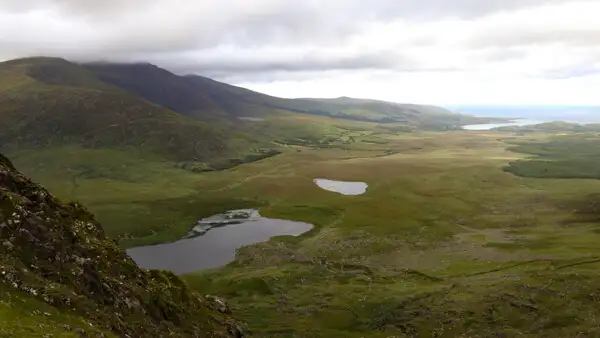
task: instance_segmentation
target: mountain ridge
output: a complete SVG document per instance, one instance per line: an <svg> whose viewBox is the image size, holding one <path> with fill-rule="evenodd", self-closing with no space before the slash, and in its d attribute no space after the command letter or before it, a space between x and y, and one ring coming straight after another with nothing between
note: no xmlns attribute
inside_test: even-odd
<svg viewBox="0 0 600 338"><path fill-rule="evenodd" d="M0 68L30 66L26 72L28 76L46 85L55 85L86 88L94 90L115 91L119 89L144 100L190 118L204 122L216 123L225 122L228 127L236 126L238 117L259 117L275 115L283 111L369 122L402 124L414 129L454 129L467 124L484 123L494 119L458 114L437 106L391 102L381 100L352 98L345 96L331 99L323 98L280 98L194 74L178 75L147 62L125 63L103 62L74 63L64 59L48 57L32 57L0 62Z"/></svg>
<svg viewBox="0 0 600 338"><path fill-rule="evenodd" d="M437 128L446 129L462 125L488 121L473 116L457 114L440 107L429 105L405 104L378 100L343 97L335 99L311 98L298 98L294 99L280 98L241 87L225 83L195 74L177 75L159 67L148 63L112 63L105 62L81 64L82 66L95 73L100 79L141 96L148 100L167 107L177 112L203 120L210 121L215 112L222 117L236 118L241 117L259 117L283 111L348 119L368 122L389 123L402 123L417 128ZM183 98L183 103L174 98Z"/></svg>

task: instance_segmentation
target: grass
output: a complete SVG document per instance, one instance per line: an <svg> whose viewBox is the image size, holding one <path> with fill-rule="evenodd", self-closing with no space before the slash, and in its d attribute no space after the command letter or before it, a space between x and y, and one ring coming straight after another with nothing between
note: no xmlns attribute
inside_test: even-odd
<svg viewBox="0 0 600 338"><path fill-rule="evenodd" d="M503 166L524 156L506 150L510 145L500 141L507 134L490 132L468 135L459 132L390 138L387 146L401 151L391 156L343 158L313 156L312 161L293 165L294 176L281 175L278 180L252 180L236 188L235 194L243 194L245 189L258 190L275 199L266 209L269 215L313 222L321 227L319 231L298 241L276 240L240 249L236 263L220 269L187 275L190 285L203 292L221 294L231 300L256 337L345 336L349 337L430 336L452 337L462 335L548 336L555 337L571 336L581 332L593 335L597 333L594 319L598 314L593 300L599 289L594 285L600 278L593 267L598 265L597 226L589 222L590 212L575 212L571 206L589 202L589 196L600 188L600 182L593 180L576 180L521 178L501 170ZM312 186L311 177L366 181L370 187L365 195L349 197L319 191ZM319 207L320 212L295 212L300 206Z"/></svg>
<svg viewBox="0 0 600 338"><path fill-rule="evenodd" d="M79 199L98 215L108 233L126 247L176 239L186 232L195 219L232 208L259 206L263 215L315 223L315 230L298 238L282 237L240 249L235 262L223 268L186 275L189 285L201 292L224 296L232 303L237 317L246 321L254 337L291 337L490 336L494 335L559 337L598 334L595 320L600 314L595 303L600 294L598 269L600 232L597 224L600 183L596 179L517 176L502 169L511 163L526 163L543 148L548 159L565 161L588 157L593 151L594 135L563 137L542 133L514 139L509 132L391 132L377 124L293 114L263 121L267 124L287 126L289 134L308 141L305 145L285 145L279 155L218 172L196 173L179 168L174 162L132 156L130 151L59 148L14 154L15 165L66 199ZM368 192L359 196L345 196L321 190L311 181L316 177L368 182ZM572 149L585 149L586 154L574 155ZM60 167L52 163L54 158L62 158ZM587 168L569 168L574 172Z"/></svg>
<svg viewBox="0 0 600 338"><path fill-rule="evenodd" d="M240 159L245 165L222 171L199 173L194 170L195 162L177 162L166 160L159 155L139 151L136 147L94 149L67 145L17 151L7 153L18 168L27 175L42 183L63 199L81 201L96 214L110 236L119 240L124 247L153 244L174 240L183 236L197 219L234 208L257 207L269 204L275 200L259 189L253 191L247 190L239 195L231 192L254 181L269 180L292 168L297 163L310 162L318 158L331 156L340 158L384 154L387 148L384 143L376 146L360 143L361 136L372 137L368 129L375 125L344 121L332 126L331 119L290 114L287 121L282 118L274 118L266 121L268 129L288 125L282 134L306 137L303 133L310 130L317 139L332 138L331 148L315 152L313 146L319 146L319 142L309 138L305 147L284 146L280 149L285 153L265 153ZM356 138L359 142L348 143L349 136ZM356 148L347 151L336 147L350 147ZM314 126L323 126L319 130Z"/></svg>
<svg viewBox="0 0 600 338"><path fill-rule="evenodd" d="M46 303L35 298L7 288L0 284L0 337L81 337L79 331L98 336L102 334L106 337L115 337L109 332L95 328L94 326L82 319L59 311Z"/></svg>
<svg viewBox="0 0 600 338"><path fill-rule="evenodd" d="M69 333L87 337L90 330L93 336L101 336L95 328L103 328L121 336L218 336L225 331L232 333L240 330L231 326L225 304L215 311L215 299L194 294L183 281L168 271L151 271L140 269L114 241L105 235L102 227L86 209L78 203L64 203L17 171L8 160L3 159L0 165L2 179L0 205L0 239L3 249L0 253L0 313L10 321L1 327L3 336L35 336L47 336L52 331L57 334ZM73 322L80 327L73 328L64 322Z"/></svg>
<svg viewBox="0 0 600 338"><path fill-rule="evenodd" d="M522 142L513 148L511 148L515 151L534 155L535 157L510 163L506 170L518 175L528 177L553 178L591 178L596 179L600 178L600 139L596 133L588 133L586 134L572 134L553 136L550 140Z"/></svg>
<svg viewBox="0 0 600 338"><path fill-rule="evenodd" d="M178 168L177 163L160 160L156 157L152 158L136 156L133 152L125 150L99 149L88 149L77 147L62 147L40 150L32 150L15 153L11 156L15 165L27 175L45 183L46 187L65 200L74 200L83 201L98 217L103 224L108 235L121 241L124 246L159 243L182 237L196 220L216 213L236 208L255 206L261 201L215 194L205 194L190 186L190 182L208 181L210 174L202 176L194 172ZM64 159L56 162L56 158Z"/></svg>

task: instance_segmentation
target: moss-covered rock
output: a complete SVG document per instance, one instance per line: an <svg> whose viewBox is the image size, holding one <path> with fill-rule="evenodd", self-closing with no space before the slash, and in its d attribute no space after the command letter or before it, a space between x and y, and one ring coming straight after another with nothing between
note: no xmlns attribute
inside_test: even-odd
<svg viewBox="0 0 600 338"><path fill-rule="evenodd" d="M149 271L138 267L114 241L106 237L102 227L80 203L63 203L43 188L16 171L8 159L0 154L0 282L4 288L12 289L16 292L23 292L50 304L69 316L75 315L83 318L120 336L143 337L180 336L203 337L243 337L239 323L232 319L230 310L223 300L210 296L201 296L189 290L186 284L174 274L164 271Z"/></svg>

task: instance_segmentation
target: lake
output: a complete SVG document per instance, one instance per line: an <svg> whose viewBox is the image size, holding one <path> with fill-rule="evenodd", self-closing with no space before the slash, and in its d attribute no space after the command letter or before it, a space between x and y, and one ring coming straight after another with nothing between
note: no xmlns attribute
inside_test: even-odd
<svg viewBox="0 0 600 338"><path fill-rule="evenodd" d="M549 121L534 120L528 119L516 119L511 122L505 123L479 124L471 125L466 125L461 128L467 130L475 131L490 130L496 128L502 127L519 126L523 126L539 124L544 123Z"/></svg>
<svg viewBox="0 0 600 338"><path fill-rule="evenodd" d="M314 179L315 184L321 188L330 191L338 193L345 195L360 195L365 193L368 186L365 182L356 182L338 181L326 179Z"/></svg>
<svg viewBox="0 0 600 338"><path fill-rule="evenodd" d="M191 230L187 238L175 242L134 248L126 250L130 257L142 268L169 270L177 274L182 274L200 270L215 268L223 266L235 260L236 250L243 246L267 241L272 237L285 235L298 236L312 229L313 225L308 223L268 218L260 216L257 210L251 209L231 211L200 220L196 226Z"/></svg>

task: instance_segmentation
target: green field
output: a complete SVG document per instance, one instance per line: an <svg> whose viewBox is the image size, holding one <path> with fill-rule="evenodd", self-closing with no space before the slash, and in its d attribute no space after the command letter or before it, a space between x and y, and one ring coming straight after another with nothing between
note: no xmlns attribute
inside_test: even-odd
<svg viewBox="0 0 600 338"><path fill-rule="evenodd" d="M262 215L311 222L316 229L298 238L281 237L239 249L237 261L225 267L184 276L192 288L228 298L237 317L245 321L253 337L382 337L531 336L548 337L597 336L600 332L596 320L600 315L600 293L598 208L600 184L594 170L593 156L600 143L593 134L557 135L539 132L518 138L508 131L472 132L396 132L376 124L305 115L289 114L265 121L262 127L287 126L280 134L305 142L281 142L282 154L221 171L198 173L179 168L175 162L133 156L130 151L62 147L11 154L16 166L65 200L80 200L96 214L109 234L124 247L175 240L183 235L198 218L233 208L260 207ZM359 196L345 196L321 190L313 182L314 177L368 182L368 192ZM559 163L546 166L547 160Z"/></svg>
<svg viewBox="0 0 600 338"><path fill-rule="evenodd" d="M515 142L515 146L511 148L512 150L533 155L530 159L512 162L505 170L521 176L529 177L552 178L585 178L596 179L600 178L600 138L598 133L578 133L576 134L567 134L555 135L538 140L522 142Z"/></svg>

